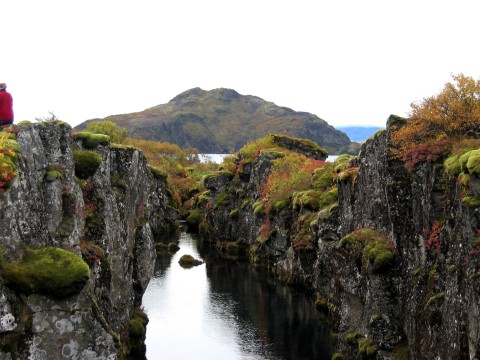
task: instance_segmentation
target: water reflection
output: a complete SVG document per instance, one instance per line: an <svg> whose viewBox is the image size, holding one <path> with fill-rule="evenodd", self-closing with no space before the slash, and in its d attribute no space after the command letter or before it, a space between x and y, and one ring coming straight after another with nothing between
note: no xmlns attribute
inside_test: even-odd
<svg viewBox="0 0 480 360"><path fill-rule="evenodd" d="M328 359L332 356L328 343L328 329L314 308L311 299L307 299L303 294L297 294L288 288L274 283L266 274L256 271L245 263L226 260L218 257L213 249L196 240L186 233L180 235L180 249L173 257L166 254L158 255L155 276L151 281L143 298L143 305L150 319L147 331L147 359L154 359ZM183 254L189 254L197 258L203 258L207 263L187 270L183 268L177 262Z"/></svg>

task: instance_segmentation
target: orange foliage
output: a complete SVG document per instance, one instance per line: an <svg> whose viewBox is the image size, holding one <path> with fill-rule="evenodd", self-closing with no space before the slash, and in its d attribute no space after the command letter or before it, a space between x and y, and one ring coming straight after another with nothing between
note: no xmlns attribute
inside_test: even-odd
<svg viewBox="0 0 480 360"><path fill-rule="evenodd" d="M439 141L458 139L465 136L468 132L478 133L480 130L480 80L475 80L462 74L457 75L452 75L454 82L447 83L439 94L424 99L419 103L412 103L409 121L404 125L396 129L392 133L392 139L398 150L397 155L401 158L409 150L420 144L432 144ZM447 141L443 144L447 145Z"/></svg>

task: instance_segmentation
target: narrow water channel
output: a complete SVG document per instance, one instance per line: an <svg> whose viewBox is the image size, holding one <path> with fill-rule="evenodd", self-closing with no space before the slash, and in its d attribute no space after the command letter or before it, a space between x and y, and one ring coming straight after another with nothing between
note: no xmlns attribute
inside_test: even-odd
<svg viewBox="0 0 480 360"><path fill-rule="evenodd" d="M251 267L247 263L224 259L218 256L212 247L182 231L180 235L180 250L172 256L167 253L159 254L157 258L155 273L143 297L143 306L149 317L146 342L148 360L165 359L223 359L330 359L332 354L329 344L329 330L320 314L316 310L311 299L269 279L268 275ZM206 262L202 265L188 269L182 268L177 262L184 253Z"/></svg>

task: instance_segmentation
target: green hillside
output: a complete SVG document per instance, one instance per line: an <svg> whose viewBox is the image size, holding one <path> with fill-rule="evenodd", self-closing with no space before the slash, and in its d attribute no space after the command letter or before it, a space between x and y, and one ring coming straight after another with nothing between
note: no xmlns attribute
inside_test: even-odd
<svg viewBox="0 0 480 360"><path fill-rule="evenodd" d="M326 122L315 115L305 112L297 112L285 107L281 107L257 97L249 95L241 95L234 90L222 88L206 91L199 88L194 88L178 95L166 104L158 105L136 113L109 116L104 119L94 119L90 120L109 120L128 130L129 136L140 139L174 143L183 148L190 147L198 148L201 153L227 153L238 150L248 142L274 133L309 139L326 148L330 154L335 154L347 152L356 154L358 150L358 143L352 143L345 133L337 130ZM74 130L82 130L88 121L77 126Z"/></svg>

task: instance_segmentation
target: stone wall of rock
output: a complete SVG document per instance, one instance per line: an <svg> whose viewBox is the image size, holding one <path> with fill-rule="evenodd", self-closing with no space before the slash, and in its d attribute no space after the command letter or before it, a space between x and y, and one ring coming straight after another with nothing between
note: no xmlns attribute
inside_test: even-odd
<svg viewBox="0 0 480 360"><path fill-rule="evenodd" d="M480 196L476 175L470 175L470 184L466 187L446 174L442 162L421 162L409 173L401 161L392 156L390 136L393 126L399 126L397 117L390 117L386 130L377 134L365 143L360 154L350 166L358 168L357 176L338 181L338 205L320 211L310 227L315 237L315 247L311 250L295 250L292 239L298 230L293 225L303 215L302 211L288 206L270 217L271 235L267 242L258 242L259 233L266 220L264 212L256 212L252 204L259 200L261 186L270 172L271 154L262 154L239 176L218 176L207 181L212 203L228 194L228 200L208 209L207 216L210 232L225 249L229 243L243 244L247 247L251 261L266 264L282 281L301 286L316 295L318 308L328 313L336 340L338 357L382 359L480 359L479 276L480 253L478 241L480 225L479 202L462 200L466 194L474 198ZM357 229L365 229L382 235L392 255L387 266L376 267L365 251L345 244L342 240Z"/></svg>
<svg viewBox="0 0 480 360"><path fill-rule="evenodd" d="M16 165L17 175L8 190L0 193L0 243L2 247L4 263L17 263L24 260L26 248L54 247L64 249L80 256L90 265L90 277L83 290L76 294L59 299L41 291L26 292L5 284L0 276L0 359L112 359L123 358L129 342L129 321L133 316L135 307L140 306L143 293L153 273L155 255L153 234L161 234L173 225L176 215L169 207L165 179L156 177L148 168L143 154L137 149L109 144L85 148L81 139L73 138L71 126L60 122L35 123L18 126L17 141L21 148ZM93 151L102 158L94 173L81 179L76 176L75 151ZM57 176L49 177L49 171L55 171Z"/></svg>

